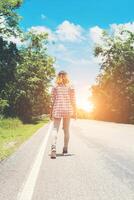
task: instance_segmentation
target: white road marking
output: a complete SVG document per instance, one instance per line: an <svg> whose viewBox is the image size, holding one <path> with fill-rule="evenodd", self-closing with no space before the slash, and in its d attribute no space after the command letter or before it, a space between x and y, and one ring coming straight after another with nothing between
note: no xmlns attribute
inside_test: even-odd
<svg viewBox="0 0 134 200"><path fill-rule="evenodd" d="M43 158L44 154L47 144L48 139L51 131L52 125L52 121L49 126L49 128L45 137L40 148L36 158L34 162L28 177L24 185L23 189L19 192L18 197L17 199L20 200L31 200L33 195L34 189L40 168Z"/></svg>

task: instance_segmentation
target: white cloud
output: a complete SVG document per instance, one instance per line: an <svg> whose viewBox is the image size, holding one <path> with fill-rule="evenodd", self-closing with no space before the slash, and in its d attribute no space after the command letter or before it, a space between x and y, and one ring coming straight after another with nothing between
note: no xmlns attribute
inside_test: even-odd
<svg viewBox="0 0 134 200"><path fill-rule="evenodd" d="M121 38L124 42L129 36L128 34L124 32L125 33L121 34L122 30L126 30L130 31L134 33L134 22L132 23L118 24L114 24L110 25L110 31L116 36L120 37L120 40Z"/></svg>
<svg viewBox="0 0 134 200"><path fill-rule="evenodd" d="M27 30L30 31L37 32L38 34L46 32L49 32L50 34L51 30L50 29L44 26L33 26L29 29Z"/></svg>
<svg viewBox="0 0 134 200"><path fill-rule="evenodd" d="M47 32L49 35L49 40L51 41L55 41L55 44L50 43L48 46L48 51L50 55L55 56L57 60L56 59L55 67L57 71L64 69L68 72L69 72L71 78L75 85L79 95L79 100L81 96L82 93L82 98L85 99L89 93L88 87L94 83L95 83L95 79L97 75L99 72L99 65L97 65L101 62L101 58L95 58L93 55L92 45L93 43L97 43L102 44L102 38L101 40L103 30L98 26L91 27L91 28L87 30L83 28L79 25L77 25L66 20L62 23L54 30L44 26L34 26L29 29L38 33ZM125 24L113 24L109 26L108 31L116 31L116 35L122 27L126 29L134 32L134 23L127 23ZM16 40L16 42L20 42L17 39ZM80 42L76 44L76 42ZM42 17L43 19L43 14Z"/></svg>
<svg viewBox="0 0 134 200"><path fill-rule="evenodd" d="M0 23L1 25L6 22L4 17L2 16L0 16Z"/></svg>
<svg viewBox="0 0 134 200"><path fill-rule="evenodd" d="M67 21L65 21L57 27L56 33L59 40L64 41L71 41L69 42L79 41L83 39L82 33L83 31L82 27L80 25L76 25L66 20Z"/></svg>
<svg viewBox="0 0 134 200"><path fill-rule="evenodd" d="M41 19L45 20L47 17L43 14L41 14Z"/></svg>
<svg viewBox="0 0 134 200"><path fill-rule="evenodd" d="M19 46L21 46L23 44L21 38L20 37L16 37L12 36L7 39L9 41L7 42L12 42Z"/></svg>
<svg viewBox="0 0 134 200"><path fill-rule="evenodd" d="M85 39L84 33L86 32L80 25L76 25L68 21L65 21L59 25L56 29L57 30L52 30L47 27L43 26L34 26L27 30L31 30L35 32L40 33L47 32L49 35L49 40L51 41L68 42L79 42ZM45 17L43 14L42 17Z"/></svg>
<svg viewBox="0 0 134 200"><path fill-rule="evenodd" d="M1 16L0 17L0 28L2 29L6 28L7 24L6 23L5 17Z"/></svg>
<svg viewBox="0 0 134 200"><path fill-rule="evenodd" d="M110 27L113 31L118 32L123 29L128 30L132 32L134 32L134 22L132 23L118 24L114 24L110 25Z"/></svg>
<svg viewBox="0 0 134 200"><path fill-rule="evenodd" d="M89 31L90 39L95 43L101 43L102 41L101 37L102 37L103 30L98 26L96 26L89 29Z"/></svg>
<svg viewBox="0 0 134 200"><path fill-rule="evenodd" d="M121 34L122 30L127 30L133 32L134 32L134 22L132 23L117 24L115 23L108 26L110 27L106 30L111 34L111 33L115 35L113 36L117 36L124 41L128 38L128 34L127 33ZM89 33L91 42L98 44L104 45L103 44L102 36L103 30L104 29L102 29L98 26L94 26L96 27L92 27L89 29Z"/></svg>
<svg viewBox="0 0 134 200"><path fill-rule="evenodd" d="M48 28L43 26L33 27L32 26L32 30L39 32L48 32L55 42L55 44L50 43L48 46L48 53L56 58L56 62L55 65L56 71L65 70L68 72L71 78L72 82L76 88L78 97L78 99L85 101L83 102L87 101L87 99L90 93L89 92L89 86L95 82L95 78L99 72L98 59L94 58L92 54L91 45L91 41L94 42L92 41L96 38L93 35L93 32L96 36L97 40L96 42L100 39L97 34L101 35L102 31L103 30L98 27L93 27L91 30L91 35L92 37L89 38L89 30L87 30L83 28L79 25L77 25L68 21L64 21L63 23L59 24L59 26L54 30Z"/></svg>
<svg viewBox="0 0 134 200"><path fill-rule="evenodd" d="M59 52L63 52L67 51L67 49L63 44L59 44L58 46L57 44L56 50Z"/></svg>
<svg viewBox="0 0 134 200"><path fill-rule="evenodd" d="M55 40L55 38L54 34L51 29L48 28L44 26L34 26L29 29L28 30L28 31L32 31L38 34L43 33L48 33L48 39L51 41Z"/></svg>

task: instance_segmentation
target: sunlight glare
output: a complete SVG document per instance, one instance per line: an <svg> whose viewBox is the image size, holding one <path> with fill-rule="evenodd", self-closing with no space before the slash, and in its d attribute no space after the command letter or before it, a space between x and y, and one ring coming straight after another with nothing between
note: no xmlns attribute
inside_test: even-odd
<svg viewBox="0 0 134 200"><path fill-rule="evenodd" d="M88 112L92 112L94 107L92 103L89 101L79 100L77 103L77 107L82 109Z"/></svg>

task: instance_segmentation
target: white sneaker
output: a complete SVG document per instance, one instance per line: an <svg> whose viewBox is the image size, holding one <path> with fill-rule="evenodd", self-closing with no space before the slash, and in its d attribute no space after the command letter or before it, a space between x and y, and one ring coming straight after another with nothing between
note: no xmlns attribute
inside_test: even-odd
<svg viewBox="0 0 134 200"><path fill-rule="evenodd" d="M52 145L51 148L51 159L56 159L56 147Z"/></svg>

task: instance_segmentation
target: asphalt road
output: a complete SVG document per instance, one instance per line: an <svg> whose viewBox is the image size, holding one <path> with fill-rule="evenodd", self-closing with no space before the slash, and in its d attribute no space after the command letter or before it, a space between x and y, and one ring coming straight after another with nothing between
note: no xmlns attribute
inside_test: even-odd
<svg viewBox="0 0 134 200"><path fill-rule="evenodd" d="M57 159L50 159L50 143L51 123L43 127L30 139L22 145L17 152L3 162L0 163L0 200L134 200L134 125L128 125L88 120L72 120L71 123L70 134L69 153L66 157L62 155L63 139L63 131L60 129L57 146Z"/></svg>

